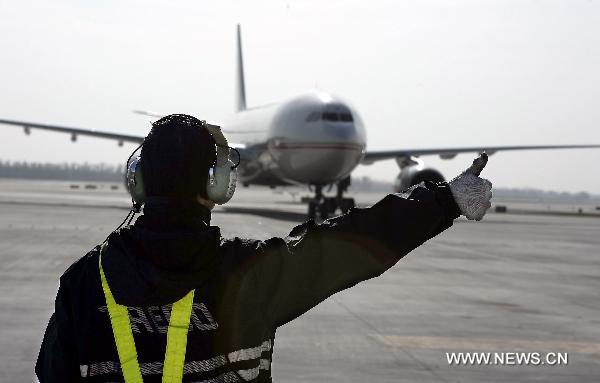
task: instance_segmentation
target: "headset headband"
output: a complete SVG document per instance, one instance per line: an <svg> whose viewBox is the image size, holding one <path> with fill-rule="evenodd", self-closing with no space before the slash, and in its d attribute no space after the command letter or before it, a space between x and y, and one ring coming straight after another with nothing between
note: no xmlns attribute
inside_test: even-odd
<svg viewBox="0 0 600 383"><path fill-rule="evenodd" d="M226 164L228 160L229 154L229 148L227 139L224 136L220 127L215 125L205 123L204 125L209 132L213 138L216 144L217 148L217 155L216 166L222 166Z"/></svg>
<svg viewBox="0 0 600 383"><path fill-rule="evenodd" d="M211 134L217 145L228 146L228 142L224 135L223 134L221 129L220 126L205 123L205 126L207 129Z"/></svg>

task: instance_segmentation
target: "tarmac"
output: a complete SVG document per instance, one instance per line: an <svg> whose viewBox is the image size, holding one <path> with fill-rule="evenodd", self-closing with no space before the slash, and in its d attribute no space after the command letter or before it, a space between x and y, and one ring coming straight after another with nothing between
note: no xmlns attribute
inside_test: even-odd
<svg viewBox="0 0 600 383"><path fill-rule="evenodd" d="M414 251L383 275L335 295L296 320L278 329L274 349L273 376L277 382L600 382L600 216L549 214L546 208L531 211L536 214L511 213L510 204L507 214L489 213L481 223L458 219L453 227ZM123 220L128 210L128 198L120 184L115 191L106 184L94 184L87 189L83 183L0 180L0 322L0 382L27 382L33 379L33 369L45 327L52 310L59 277L69 265L98 243ZM293 202L301 196L262 188L241 188L230 204L215 209L212 223L221 227L224 236L238 236L262 239L285 235L305 218L306 206ZM491 363L449 364L446 355L461 352L489 353ZM356 194L359 204L370 205L383 194ZM539 352L540 365L515 360Z"/></svg>

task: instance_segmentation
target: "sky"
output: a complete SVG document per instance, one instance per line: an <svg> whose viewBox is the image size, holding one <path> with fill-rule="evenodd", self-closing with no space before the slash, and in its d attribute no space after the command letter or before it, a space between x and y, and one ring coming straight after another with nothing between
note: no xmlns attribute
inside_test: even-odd
<svg viewBox="0 0 600 383"><path fill-rule="evenodd" d="M218 124L235 111L235 24L242 23L247 99L249 107L282 100L313 88L330 92L352 103L366 124L369 150L471 146L557 144L600 144L600 2L572 0L356 1L157 1L51 1L0 1L0 117L145 136L151 126L147 118L130 112L135 108L165 113L188 113ZM497 187L527 188L600 194L600 149L495 153L482 174ZM69 135L37 131L26 137L21 128L0 125L0 159L58 162L123 163L134 147L130 143L120 147L113 141L82 137L72 144ZM474 154L462 154L451 160L422 156L425 163L451 178L471 163ZM358 167L352 175L392 181L400 172L394 160Z"/></svg>

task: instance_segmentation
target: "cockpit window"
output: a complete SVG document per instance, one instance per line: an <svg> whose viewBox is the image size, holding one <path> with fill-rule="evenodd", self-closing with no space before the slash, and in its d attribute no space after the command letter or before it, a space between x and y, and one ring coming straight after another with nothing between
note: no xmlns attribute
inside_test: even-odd
<svg viewBox="0 0 600 383"><path fill-rule="evenodd" d="M353 118L351 114L349 113L341 113L340 116L340 120L344 122L352 122L353 120Z"/></svg>
<svg viewBox="0 0 600 383"><path fill-rule="evenodd" d="M323 120L328 121L339 121L339 115L338 113L330 112L323 112L322 115Z"/></svg>
<svg viewBox="0 0 600 383"><path fill-rule="evenodd" d="M312 111L306 118L306 122L313 122L321 120L336 122L340 121L343 122L352 122L353 118L352 114L347 112L342 113L332 112L327 112L319 113L321 112Z"/></svg>

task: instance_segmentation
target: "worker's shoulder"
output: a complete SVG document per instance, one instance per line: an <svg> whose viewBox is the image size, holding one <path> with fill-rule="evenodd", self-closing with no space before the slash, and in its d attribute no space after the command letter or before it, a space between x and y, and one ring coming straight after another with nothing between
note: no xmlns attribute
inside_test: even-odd
<svg viewBox="0 0 600 383"><path fill-rule="evenodd" d="M288 245L285 239L278 237L274 237L263 240L241 238L237 237L222 241L222 245L225 255L223 265L228 270L232 268L240 270L251 268L258 263L262 262L266 257L273 259L275 255L288 252Z"/></svg>
<svg viewBox="0 0 600 383"><path fill-rule="evenodd" d="M230 238L221 238L220 248L222 252L224 252L226 256L230 256L236 259L245 257L249 257L259 252L262 246L263 241L255 239L244 238L238 237L234 237Z"/></svg>
<svg viewBox="0 0 600 383"><path fill-rule="evenodd" d="M245 269L258 261L265 252L266 247L269 240L264 241L262 240L237 237L231 238L222 238L220 247L223 255L222 260L222 265L226 271L234 269L241 270Z"/></svg>
<svg viewBox="0 0 600 383"><path fill-rule="evenodd" d="M94 272L97 274L99 269L98 265L100 246L98 245L93 248L83 256L71 264L62 275L60 278L61 284L66 283L71 284L73 281L85 279L90 275L90 272Z"/></svg>
<svg viewBox="0 0 600 383"><path fill-rule="evenodd" d="M231 238L221 238L221 249L230 254L234 253L236 257L244 257L258 255L263 255L264 253L272 248L278 248L286 245L285 239L280 237L273 237L263 240L235 237Z"/></svg>

